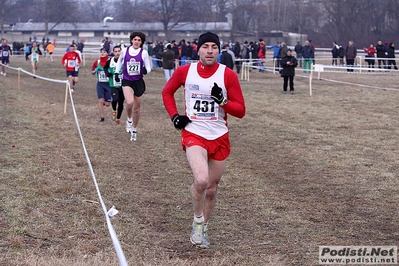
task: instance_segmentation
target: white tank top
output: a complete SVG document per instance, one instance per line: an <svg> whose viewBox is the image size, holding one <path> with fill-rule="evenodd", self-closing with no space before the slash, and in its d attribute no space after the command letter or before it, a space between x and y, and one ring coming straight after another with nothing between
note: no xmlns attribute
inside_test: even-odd
<svg viewBox="0 0 399 266"><path fill-rule="evenodd" d="M225 65L219 64L219 66L215 73L210 78L202 78L197 71L197 63L192 63L189 68L185 84L185 101L186 115L191 119L192 123L189 123L185 128L186 130L209 140L213 140L218 138L228 132L228 129L226 123L226 114L223 108L220 107L211 97L211 90L215 82L222 88L224 96L227 98L227 93L224 82Z"/></svg>

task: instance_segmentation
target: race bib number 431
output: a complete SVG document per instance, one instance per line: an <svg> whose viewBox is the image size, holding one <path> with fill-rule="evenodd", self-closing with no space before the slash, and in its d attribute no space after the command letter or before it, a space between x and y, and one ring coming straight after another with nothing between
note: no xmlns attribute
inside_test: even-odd
<svg viewBox="0 0 399 266"><path fill-rule="evenodd" d="M218 120L218 117L219 107L214 101L211 97L210 95L206 94L192 93L190 97L190 119L193 120L209 120L214 121Z"/></svg>

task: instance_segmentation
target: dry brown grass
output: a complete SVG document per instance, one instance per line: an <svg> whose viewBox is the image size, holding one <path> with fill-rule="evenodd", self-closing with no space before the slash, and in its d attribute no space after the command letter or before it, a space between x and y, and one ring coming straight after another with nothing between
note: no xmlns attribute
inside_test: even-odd
<svg viewBox="0 0 399 266"><path fill-rule="evenodd" d="M95 81L89 72L92 61L82 68L74 99L83 137L107 208L115 205L120 212L112 221L130 265L317 265L319 245L397 245L399 238L397 206L399 202L398 163L399 121L397 117L399 92L365 88L314 80L314 95L310 98L307 79L296 77L296 95L282 95L282 80L276 75L251 72L251 81L242 83L248 114L241 120L229 117L232 151L226 172L222 180L210 229L211 247L208 251L193 248L188 239L192 215L189 189L191 174L179 142L179 132L175 131L162 105L161 92L164 82L163 71L157 70L145 77L147 85L139 128L139 141L132 143L122 126L115 126L110 119L100 125L96 102ZM16 87L17 72L9 70L6 78L0 76L0 160L1 168L0 199L0 265L119 265L117 260L79 138L70 105L65 115L63 109L65 86L22 75L20 92ZM322 77L383 87L397 88L397 76L324 73ZM43 58L37 74L58 79L65 79L65 73L57 57L55 63ZM29 64L14 57L11 64L29 70Z"/></svg>

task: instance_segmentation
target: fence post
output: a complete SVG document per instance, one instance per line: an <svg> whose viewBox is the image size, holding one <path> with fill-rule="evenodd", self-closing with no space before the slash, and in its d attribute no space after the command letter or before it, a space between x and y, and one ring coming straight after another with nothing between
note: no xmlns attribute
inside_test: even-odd
<svg viewBox="0 0 399 266"><path fill-rule="evenodd" d="M20 76L21 70L22 69L18 68L18 92L20 89Z"/></svg>
<svg viewBox="0 0 399 266"><path fill-rule="evenodd" d="M310 96L312 96L312 78L313 74L312 71L309 77L309 84L310 92Z"/></svg>
<svg viewBox="0 0 399 266"><path fill-rule="evenodd" d="M65 98L64 110L64 114L66 113L67 101L69 86L69 82L70 81L66 82Z"/></svg>

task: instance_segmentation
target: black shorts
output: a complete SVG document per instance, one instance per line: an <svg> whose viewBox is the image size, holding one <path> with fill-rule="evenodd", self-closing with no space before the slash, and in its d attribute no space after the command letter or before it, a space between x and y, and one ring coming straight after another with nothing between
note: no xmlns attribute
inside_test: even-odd
<svg viewBox="0 0 399 266"><path fill-rule="evenodd" d="M122 87L127 86L132 88L135 96L139 97L143 95L146 89L145 83L143 79L141 79L137 81L131 81L123 79L122 82Z"/></svg>
<svg viewBox="0 0 399 266"><path fill-rule="evenodd" d="M72 76L73 77L77 77L78 75L79 74L75 71L67 71L66 74L67 77Z"/></svg>
<svg viewBox="0 0 399 266"><path fill-rule="evenodd" d="M7 57L5 57L1 59L2 64L6 65L10 63L9 58Z"/></svg>

